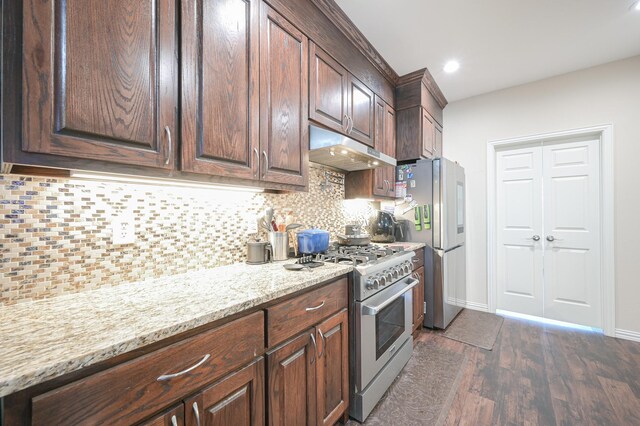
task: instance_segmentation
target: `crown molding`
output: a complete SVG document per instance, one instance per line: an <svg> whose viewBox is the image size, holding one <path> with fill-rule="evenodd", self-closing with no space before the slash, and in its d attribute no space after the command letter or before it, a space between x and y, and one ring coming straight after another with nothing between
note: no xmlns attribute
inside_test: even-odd
<svg viewBox="0 0 640 426"><path fill-rule="evenodd" d="M334 0L310 0L325 16L330 19L333 23L349 40L374 66L391 84L395 86L399 78L398 74L394 70L366 38L340 7L336 4Z"/></svg>
<svg viewBox="0 0 640 426"><path fill-rule="evenodd" d="M427 89L436 100L441 108L443 108L448 104L447 100L427 68L421 69L400 77L397 81L397 86L400 86L421 81L425 85Z"/></svg>

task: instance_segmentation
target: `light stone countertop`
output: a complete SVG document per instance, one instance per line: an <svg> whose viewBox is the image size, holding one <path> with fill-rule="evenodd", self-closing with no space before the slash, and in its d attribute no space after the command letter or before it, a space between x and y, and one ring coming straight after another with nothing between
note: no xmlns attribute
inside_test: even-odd
<svg viewBox="0 0 640 426"><path fill-rule="evenodd" d="M279 298L351 272L353 266L329 264L312 270L286 271L282 264L295 262L291 260L263 265L238 264L72 294L49 299L0 307L0 397L147 345Z"/></svg>
<svg viewBox="0 0 640 426"><path fill-rule="evenodd" d="M373 243L375 244L383 246L401 246L403 247L405 251L414 251L421 248L425 247L426 244L421 242L397 242L393 243Z"/></svg>

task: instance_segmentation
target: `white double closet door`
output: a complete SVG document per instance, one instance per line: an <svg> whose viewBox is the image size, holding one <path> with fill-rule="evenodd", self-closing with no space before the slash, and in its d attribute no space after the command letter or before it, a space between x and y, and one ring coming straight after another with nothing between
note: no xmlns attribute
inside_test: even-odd
<svg viewBox="0 0 640 426"><path fill-rule="evenodd" d="M542 143L536 146L506 150L497 153L497 295L497 309L598 328L602 328L601 309L600 252L600 179L599 140L588 140L559 143Z"/></svg>

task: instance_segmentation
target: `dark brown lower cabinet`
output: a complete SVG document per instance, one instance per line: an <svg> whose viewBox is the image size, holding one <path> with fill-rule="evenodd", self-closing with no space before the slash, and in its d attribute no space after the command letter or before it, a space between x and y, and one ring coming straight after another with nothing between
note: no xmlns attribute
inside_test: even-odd
<svg viewBox="0 0 640 426"><path fill-rule="evenodd" d="M219 426L301 425L333 425L348 412L348 349L347 278L341 277L323 285L281 301L275 301L263 309L181 339L177 338L165 346L114 364L108 368L66 383L45 383L3 398L3 426L45 425L49 426L68 425ZM265 341L279 344L267 352L265 360ZM286 321L288 333L279 326ZM272 318L265 323L265 316Z"/></svg>
<svg viewBox="0 0 640 426"><path fill-rule="evenodd" d="M184 404L180 404L149 420L143 423L139 426L184 426Z"/></svg>
<svg viewBox="0 0 640 426"><path fill-rule="evenodd" d="M345 413L348 407L348 317L347 310L343 309L316 326L282 345L267 353L268 389L269 425L315 425L319 426L335 424Z"/></svg>
<svg viewBox="0 0 640 426"><path fill-rule="evenodd" d="M413 327L414 333L422 328L422 325L424 321L424 303L425 281L424 267L421 266L414 271L414 275L419 279L420 283L413 288L412 299L413 297Z"/></svg>
<svg viewBox="0 0 640 426"><path fill-rule="evenodd" d="M268 425L273 426L316 425L316 377L315 364L317 357L317 345L315 339L315 329L309 329L297 337L272 351L267 353L268 387L269 400L268 404L269 420Z"/></svg>
<svg viewBox="0 0 640 426"><path fill-rule="evenodd" d="M346 411L349 397L348 382L348 317L346 309L324 321L316 327L316 339L321 338L318 342L319 350L317 365L317 425L334 425L343 415Z"/></svg>
<svg viewBox="0 0 640 426"><path fill-rule="evenodd" d="M185 417L187 426L223 426L227 425L242 426L253 426L264 425L264 360L261 356L251 364L208 387L185 401L185 407L186 413Z"/></svg>

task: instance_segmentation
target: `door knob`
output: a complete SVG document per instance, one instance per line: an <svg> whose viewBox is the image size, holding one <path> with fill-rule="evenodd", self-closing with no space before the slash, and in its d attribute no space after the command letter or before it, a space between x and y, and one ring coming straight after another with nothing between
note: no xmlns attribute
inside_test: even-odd
<svg viewBox="0 0 640 426"><path fill-rule="evenodd" d="M535 235L531 238L533 241L537 241L536 242L540 240L540 236L539 235Z"/></svg>
<svg viewBox="0 0 640 426"><path fill-rule="evenodd" d="M546 237L546 240L550 242L553 242L555 239L553 235L550 235Z"/></svg>

